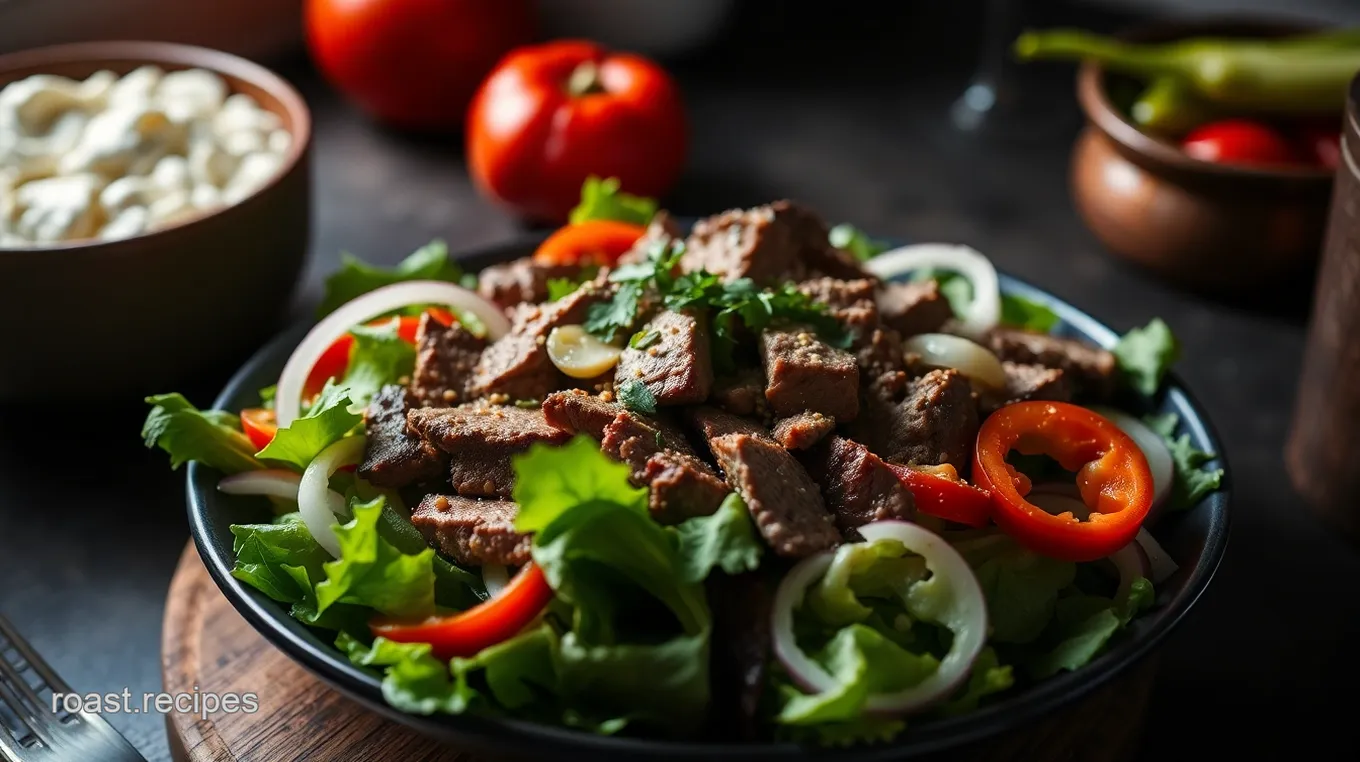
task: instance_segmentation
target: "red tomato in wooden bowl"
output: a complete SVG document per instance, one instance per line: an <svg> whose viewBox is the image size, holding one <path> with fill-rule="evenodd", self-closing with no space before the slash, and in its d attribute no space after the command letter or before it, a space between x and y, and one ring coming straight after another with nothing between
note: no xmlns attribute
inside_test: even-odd
<svg viewBox="0 0 1360 762"><path fill-rule="evenodd" d="M614 52L586 41L557 41L515 50L498 65L474 98L467 120L467 155L473 178L482 193L530 218L562 224L578 201L582 184L590 175L618 178L622 192L655 198L666 193L683 167L687 143L687 126L679 91L665 71L642 56Z"/></svg>
<svg viewBox="0 0 1360 762"><path fill-rule="evenodd" d="M507 51L532 40L535 27L531 0L306 0L305 19L308 47L316 64L329 82L376 119L394 127L417 130L457 129L462 125L467 107L481 81Z"/></svg>

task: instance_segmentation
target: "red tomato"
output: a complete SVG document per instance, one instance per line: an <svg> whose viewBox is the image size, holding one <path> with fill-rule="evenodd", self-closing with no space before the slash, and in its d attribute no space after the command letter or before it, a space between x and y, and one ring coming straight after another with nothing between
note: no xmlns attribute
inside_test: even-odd
<svg viewBox="0 0 1360 762"><path fill-rule="evenodd" d="M1241 119L1230 119L1206 124L1192 131L1182 142L1182 148L1187 155L1200 160L1226 164L1283 164L1299 162L1299 159L1290 143L1280 132L1262 123Z"/></svg>
<svg viewBox="0 0 1360 762"><path fill-rule="evenodd" d="M590 220L560 228L542 242L533 254L534 261L546 265L614 266L647 230L642 226L611 220Z"/></svg>
<svg viewBox="0 0 1360 762"><path fill-rule="evenodd" d="M243 431L247 436L257 451L264 449L273 439L277 431L277 427L274 410L261 408L242 409L240 416Z"/></svg>
<svg viewBox="0 0 1360 762"><path fill-rule="evenodd" d="M350 353L353 346L353 337L347 333L336 340L324 351L312 368L304 385L303 398L309 399L319 393L324 388L327 380L342 378L350 362ZM401 316L399 322L397 333L403 339L414 345L419 324L419 318L412 316ZM426 310L437 321L447 326L452 324L454 316L446 310L436 307L431 307ZM374 326L391 320L391 318L381 318L368 323Z"/></svg>
<svg viewBox="0 0 1360 762"><path fill-rule="evenodd" d="M1341 154L1340 143L1340 131L1333 125L1328 126L1320 125L1307 125L1300 129L1301 143L1301 153L1319 166L1331 170L1335 170L1339 167Z"/></svg>
<svg viewBox="0 0 1360 762"><path fill-rule="evenodd" d="M309 50L319 69L334 86L378 120L400 128L423 130L456 129L462 125L468 104L482 80L508 50L532 41L535 24L530 0L306 0L305 23Z"/></svg>
<svg viewBox="0 0 1360 762"><path fill-rule="evenodd" d="M504 59L481 87L467 116L467 155L473 179L484 194L527 216L561 224L579 201L581 188L588 176L617 177L623 192L648 197L662 196L676 180L684 163L687 141L685 116L679 92L664 70L641 56L611 52L589 41L560 41L516 50Z"/></svg>

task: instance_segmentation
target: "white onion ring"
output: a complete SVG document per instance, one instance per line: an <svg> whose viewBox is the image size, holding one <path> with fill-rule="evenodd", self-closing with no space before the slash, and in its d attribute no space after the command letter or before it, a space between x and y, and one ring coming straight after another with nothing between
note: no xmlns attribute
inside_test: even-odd
<svg viewBox="0 0 1360 762"><path fill-rule="evenodd" d="M922 556L932 573L931 577L916 584L908 595L926 596L921 586L944 586L946 590L935 593L930 599L945 602L939 610L922 612L922 618L937 622L951 630L954 636L950 649L935 672L917 685L899 692L873 695L866 700L865 711L885 715L901 715L927 707L951 695L967 677L986 640L988 624L986 602L977 580L964 558L941 537L919 526L905 522L888 520L870 523L858 529L868 543L889 538L901 542L911 551ZM798 647L793 630L793 609L802 602L806 589L828 570L834 555L827 551L804 560L786 575L776 594L772 615L774 651L796 682L812 692L823 692L834 688L835 679Z"/></svg>
<svg viewBox="0 0 1360 762"><path fill-rule="evenodd" d="M1148 559L1141 547L1136 541L1132 541L1108 557L1118 571L1119 581L1116 598L1122 600L1126 596L1135 580L1140 577L1150 579L1152 575Z"/></svg>
<svg viewBox="0 0 1360 762"><path fill-rule="evenodd" d="M1163 548L1144 526L1139 532L1135 539L1146 557L1151 575L1150 579L1155 584L1159 584L1171 576L1178 570L1178 566L1167 551Z"/></svg>
<svg viewBox="0 0 1360 762"><path fill-rule="evenodd" d="M1054 515L1070 512L1077 519L1083 521L1089 519L1090 509L1083 501L1075 484L1057 483L1035 484L1025 499L1030 503Z"/></svg>
<svg viewBox="0 0 1360 762"><path fill-rule="evenodd" d="M274 497L291 500L297 500L301 477L295 472L283 469L267 469L244 472L226 477L219 481L218 490L226 494L239 495L254 495Z"/></svg>
<svg viewBox="0 0 1360 762"><path fill-rule="evenodd" d="M920 355L924 364L935 367L955 368L969 378L995 390L1005 389L1006 375L1001 362L994 353L970 339L943 333L928 333L912 336L903 343L903 351Z"/></svg>
<svg viewBox="0 0 1360 762"><path fill-rule="evenodd" d="M329 479L340 467L358 462L363 452L364 438L357 436L343 438L322 450L307 467L301 477L297 495L300 514L312 536L332 557L339 558L341 553L338 539L333 530L336 516L344 513L346 508L343 496L329 488Z"/></svg>
<svg viewBox="0 0 1360 762"><path fill-rule="evenodd" d="M870 259L864 265L867 270L882 279L888 279L914 271L926 269L938 269L959 272L972 283L973 297L965 315L961 316L960 331L971 338L980 339L999 323L1001 311L999 280L995 269L987 258L971 247L956 244L924 243L897 248Z"/></svg>
<svg viewBox="0 0 1360 762"><path fill-rule="evenodd" d="M509 583L510 576L507 568L502 565L487 564L481 567L482 581L490 599L498 598Z"/></svg>
<svg viewBox="0 0 1360 762"><path fill-rule="evenodd" d="M453 284L439 281L408 281L379 288L354 299L338 308L310 330L288 360L279 379L275 400L276 424L281 428L286 427L299 416L302 392L307 378L317 361L331 344L356 326L383 315L408 306L429 304L451 307L473 313L486 327L488 338L495 340L509 331L509 322L501 310L473 292Z"/></svg>
<svg viewBox="0 0 1360 762"><path fill-rule="evenodd" d="M1154 482L1154 495L1152 504L1156 506L1162 503L1168 496L1174 480L1174 467L1170 452L1163 438L1138 419L1126 413L1109 407L1096 406L1089 408L1094 412L1108 419L1133 440L1139 447L1148 463Z"/></svg>

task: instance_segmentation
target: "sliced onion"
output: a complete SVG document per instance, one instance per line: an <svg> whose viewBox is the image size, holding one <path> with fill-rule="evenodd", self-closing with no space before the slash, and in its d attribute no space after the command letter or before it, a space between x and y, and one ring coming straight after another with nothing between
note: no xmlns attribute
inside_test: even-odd
<svg viewBox="0 0 1360 762"><path fill-rule="evenodd" d="M306 468L301 478L297 493L300 514L312 536L332 557L339 558L341 554L338 539L333 530L336 516L344 513L346 509L344 497L329 488L329 479L340 467L358 462L362 455L364 444L363 437L354 436L340 439L320 452Z"/></svg>
<svg viewBox="0 0 1360 762"><path fill-rule="evenodd" d="M1134 541L1121 548L1109 557L1119 574L1119 585L1116 595L1119 600L1124 598L1135 580L1140 577L1151 579L1152 575L1149 562L1139 543Z"/></svg>
<svg viewBox="0 0 1360 762"><path fill-rule="evenodd" d="M877 714L902 715L921 709L948 697L967 679L976 658L985 644L988 625L986 603L977 580L964 558L941 537L917 525L899 521L879 521L860 527L858 532L869 542L890 539L902 542L907 549L922 556L932 573L931 577L914 585L908 595L924 605L938 601L943 603L937 609L917 612L923 618L947 627L954 635L950 648L935 672L919 684L901 691L870 696L865 703L866 711ZM807 691L824 692L834 688L836 680L797 646L793 628L793 611L800 605L809 586L826 573L834 554L826 552L804 560L785 576L776 594L772 615L774 651L793 679Z"/></svg>
<svg viewBox="0 0 1360 762"><path fill-rule="evenodd" d="M920 355L924 364L935 367L955 368L968 378L993 389L1003 389L1006 384L1006 375L1001 362L994 353L970 339L943 333L929 333L912 336L903 343L903 351Z"/></svg>
<svg viewBox="0 0 1360 762"><path fill-rule="evenodd" d="M1135 538L1137 543L1141 548L1147 560L1151 575L1150 579L1155 584L1159 584L1167 579L1178 570L1178 565L1144 526Z"/></svg>
<svg viewBox="0 0 1360 762"><path fill-rule="evenodd" d="M1000 318L1000 295L999 280L995 269L987 258L971 247L956 244L922 243L898 248L876 256L865 263L865 268L874 275L886 279L925 269L938 269L959 272L971 282L973 297L965 315L961 316L960 329L964 335L979 339L996 326Z"/></svg>
<svg viewBox="0 0 1360 762"><path fill-rule="evenodd" d="M338 339L356 326L404 307L427 304L452 307L457 311L466 310L485 324L489 339L498 339L510 330L509 322L501 310L475 293L453 284L437 281L408 281L379 288L342 305L311 329L291 355L279 379L275 401L275 413L278 427L285 427L298 417L303 389L308 376L322 354Z"/></svg>
<svg viewBox="0 0 1360 762"><path fill-rule="evenodd" d="M1084 521L1089 518L1090 509L1082 500L1075 484L1049 483L1034 486L1025 498L1028 502L1054 515L1070 513L1078 520Z"/></svg>
<svg viewBox="0 0 1360 762"><path fill-rule="evenodd" d="M219 481L218 490L227 494L268 496L291 500L297 500L301 477L297 473L282 469L268 469L244 472L226 477Z"/></svg>
<svg viewBox="0 0 1360 762"><path fill-rule="evenodd" d="M493 599L499 596L509 583L509 573L507 567L500 565L484 565L481 570L482 578L488 596Z"/></svg>
<svg viewBox="0 0 1360 762"><path fill-rule="evenodd" d="M1124 412L1108 407L1097 406L1089 409L1111 421L1137 444L1147 460L1154 482L1153 506L1161 504L1169 494L1174 478L1174 467L1170 452L1163 438L1138 419Z"/></svg>

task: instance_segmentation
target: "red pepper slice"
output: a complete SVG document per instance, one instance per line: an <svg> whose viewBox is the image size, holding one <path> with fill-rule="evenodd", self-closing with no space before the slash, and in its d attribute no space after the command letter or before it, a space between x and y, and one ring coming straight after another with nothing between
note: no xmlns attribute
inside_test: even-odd
<svg viewBox="0 0 1360 762"><path fill-rule="evenodd" d="M586 221L565 226L557 230L541 243L532 256L536 263L547 265L613 266L646 232L643 226L619 221L602 219Z"/></svg>
<svg viewBox="0 0 1360 762"><path fill-rule="evenodd" d="M462 612L445 616L434 616L416 622L377 617L370 621L370 630L376 636L403 643L430 643L434 656L446 660L455 657L470 657L487 647L508 640L524 629L552 599L553 591L540 568L532 562L523 567L498 596Z"/></svg>
<svg viewBox="0 0 1360 762"><path fill-rule="evenodd" d="M990 493L960 480L888 462L888 467L896 474L901 482L912 494L916 508L926 514L972 527L982 527L989 521L992 511Z"/></svg>
<svg viewBox="0 0 1360 762"><path fill-rule="evenodd" d="M257 451L264 449L273 439L277 431L277 427L274 410L262 408L250 408L241 410L240 417L243 431L247 436Z"/></svg>
<svg viewBox="0 0 1360 762"><path fill-rule="evenodd" d="M1006 405L983 421L976 444L973 472L975 481L992 493L993 517L999 527L1029 549L1060 560L1089 561L1108 556L1134 539L1151 507L1154 489L1148 463L1136 443L1110 421L1086 408L1063 402L1030 401ZM1005 461L1012 449L1025 454L1049 454L1066 469L1077 473L1076 482L1084 503L1093 510L1085 522L1069 514L1053 515L1023 499L1030 489L1030 482Z"/></svg>

